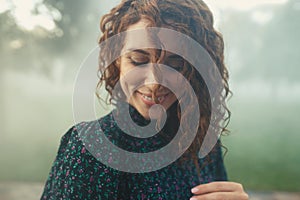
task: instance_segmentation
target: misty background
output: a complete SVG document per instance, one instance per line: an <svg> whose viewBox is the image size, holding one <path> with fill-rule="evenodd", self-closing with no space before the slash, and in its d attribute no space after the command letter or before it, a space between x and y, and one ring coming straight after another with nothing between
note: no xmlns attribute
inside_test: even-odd
<svg viewBox="0 0 300 200"><path fill-rule="evenodd" d="M97 46L97 41L100 35L99 26L100 17L119 1L97 0L84 1L78 0L28 0L24 1L10 0L0 0L0 141L0 182L38 182L44 184L54 160L61 137L73 124L72 101L73 85L80 65L91 50ZM233 1L207 0L215 15L217 29L224 35L226 64L230 72L230 85L233 95L229 102L229 106L232 112L232 117L229 127L232 133L221 138L228 150L225 160L229 177L233 181L241 182L247 190L267 191L272 190L300 192L300 137L299 133L300 127L300 70L299 66L300 56L300 1L296 0L256 2L248 5L245 1Z"/></svg>

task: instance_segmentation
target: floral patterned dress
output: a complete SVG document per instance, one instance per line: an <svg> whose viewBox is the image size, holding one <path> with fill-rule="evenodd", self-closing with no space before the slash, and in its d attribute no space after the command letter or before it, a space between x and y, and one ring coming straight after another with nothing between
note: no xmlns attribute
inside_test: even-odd
<svg viewBox="0 0 300 200"><path fill-rule="evenodd" d="M142 153L152 151L167 144L172 137L166 140L159 134L147 139L136 138L123 133L117 125L112 112L96 121L88 122L82 122L73 127L62 137L58 152L52 167L41 197L42 200L69 200L73 199L92 200L104 200L108 199L129 200L163 199L174 200L188 200L192 195L191 188L197 185L214 181L227 181L227 176L223 161L220 141L209 154L210 162L207 162L207 157L197 160L201 169L199 174L194 162L190 161L179 162L179 159L167 166L155 171L142 173L134 173L126 172L112 168L104 164L97 159L94 153L90 153L93 149L93 143L85 144L83 137L89 137L90 141L101 143L102 137L106 137L115 145L128 151L133 151ZM146 120L130 105L130 114L134 122L140 125L145 125L150 122ZM108 161L110 155L99 154L98 156L107 157ZM100 127L103 131L99 131Z"/></svg>

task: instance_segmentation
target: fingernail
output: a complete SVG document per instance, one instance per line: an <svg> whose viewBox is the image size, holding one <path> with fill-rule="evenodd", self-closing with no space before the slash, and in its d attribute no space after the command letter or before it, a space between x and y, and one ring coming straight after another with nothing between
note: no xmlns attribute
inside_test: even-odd
<svg viewBox="0 0 300 200"><path fill-rule="evenodd" d="M191 200L198 200L194 197L193 197L191 198L189 199Z"/></svg>
<svg viewBox="0 0 300 200"><path fill-rule="evenodd" d="M198 192L200 190L197 188L192 188L191 192L194 193Z"/></svg>

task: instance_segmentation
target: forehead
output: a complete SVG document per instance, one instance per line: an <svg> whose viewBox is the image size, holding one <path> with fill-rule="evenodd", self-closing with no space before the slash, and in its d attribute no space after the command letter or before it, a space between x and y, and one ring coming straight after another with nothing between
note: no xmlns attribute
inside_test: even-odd
<svg viewBox="0 0 300 200"><path fill-rule="evenodd" d="M180 33L176 31L169 29L165 27L152 27L153 24L147 19L143 18L136 23L129 26L128 27L125 32L125 36L121 50L121 54L125 54L132 51L136 49L153 49L166 50L167 52L171 52L179 55L183 55L190 51L185 51L187 47L185 43L186 38Z"/></svg>
<svg viewBox="0 0 300 200"><path fill-rule="evenodd" d="M129 51L133 49L141 49L145 47L149 47L153 46L153 41L151 42L148 31L147 32L146 28L149 27L150 23L148 20L142 18L141 20L134 24L129 26L126 31L126 35L124 43L123 50L121 51L125 52Z"/></svg>
<svg viewBox="0 0 300 200"><path fill-rule="evenodd" d="M163 45L159 35L157 31L156 32L147 30L151 25L151 23L148 19L142 18L141 20L136 23L129 26L128 27L126 31L126 36L124 41L124 45L122 51L125 52L129 52L135 49L147 49L151 48L156 49L161 49Z"/></svg>

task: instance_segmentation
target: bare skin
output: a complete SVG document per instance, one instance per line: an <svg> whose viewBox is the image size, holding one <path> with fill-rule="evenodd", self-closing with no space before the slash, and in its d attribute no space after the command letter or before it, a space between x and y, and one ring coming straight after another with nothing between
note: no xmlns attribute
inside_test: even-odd
<svg viewBox="0 0 300 200"><path fill-rule="evenodd" d="M234 182L212 182L205 184L199 185L195 187L191 190L194 195L190 200L247 200L249 199L248 195L244 190L242 185L238 183Z"/></svg>

